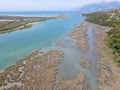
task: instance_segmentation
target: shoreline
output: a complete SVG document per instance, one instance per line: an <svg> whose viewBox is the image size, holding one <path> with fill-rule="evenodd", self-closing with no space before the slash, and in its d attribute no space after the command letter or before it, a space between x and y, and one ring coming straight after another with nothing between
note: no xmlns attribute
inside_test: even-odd
<svg viewBox="0 0 120 90"><path fill-rule="evenodd" d="M107 33L111 28L112 27L107 27L103 26L88 22L89 23L94 26L93 31L93 33L96 39L95 40L95 44L97 48L95 49L97 49L96 54L97 54L101 57L99 61L97 62L96 69L99 70L99 74L98 78L99 84L99 89L102 90L118 90L116 89L120 88L119 83L120 83L120 79L118 78L120 75L119 71L120 72L119 66L118 68L117 63L115 63L113 55L111 50L107 45Z"/></svg>

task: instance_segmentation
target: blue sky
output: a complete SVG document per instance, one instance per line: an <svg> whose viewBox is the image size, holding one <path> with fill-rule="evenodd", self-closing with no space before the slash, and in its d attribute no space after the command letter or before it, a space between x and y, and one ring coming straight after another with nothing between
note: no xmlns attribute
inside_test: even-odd
<svg viewBox="0 0 120 90"><path fill-rule="evenodd" d="M0 11L54 11L58 10L56 11L61 10L74 10L87 4L93 3L97 3L105 1L109 2L114 0L1 0L0 1ZM120 1L120 0L115 0L116 1Z"/></svg>

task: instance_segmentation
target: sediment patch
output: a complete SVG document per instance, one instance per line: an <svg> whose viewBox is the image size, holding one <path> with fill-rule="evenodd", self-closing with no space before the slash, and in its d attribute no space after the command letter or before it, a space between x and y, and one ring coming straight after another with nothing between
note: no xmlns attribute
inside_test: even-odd
<svg viewBox="0 0 120 90"><path fill-rule="evenodd" d="M56 80L56 76L58 68L57 66L61 61L62 60L64 55L62 51L50 50L46 52L44 52L41 50L36 50L27 56L23 59L17 62L16 63L16 64L6 69L4 72L0 73L0 90L52 90L53 85L55 80Z"/></svg>
<svg viewBox="0 0 120 90"><path fill-rule="evenodd" d="M120 82L120 69L114 61L113 55L111 50L108 48L107 43L107 32L111 29L108 27L106 27L90 23L89 24L94 26L93 31L93 33L95 37L95 43L97 48L95 49L97 49L96 54L100 55L101 58L100 59L97 63L96 67L99 72L99 78L98 76L99 86L99 90L119 90L120 86L119 84Z"/></svg>
<svg viewBox="0 0 120 90"><path fill-rule="evenodd" d="M87 33L86 33L88 29L88 27L85 22L83 22L80 24L75 26L73 29L68 35L69 36L76 40L76 42L75 47L78 48L83 52L87 51L88 49L88 44L87 37Z"/></svg>

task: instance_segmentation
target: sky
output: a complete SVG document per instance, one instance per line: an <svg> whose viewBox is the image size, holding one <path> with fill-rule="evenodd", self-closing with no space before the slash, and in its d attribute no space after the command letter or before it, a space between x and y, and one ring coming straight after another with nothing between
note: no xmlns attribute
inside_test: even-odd
<svg viewBox="0 0 120 90"><path fill-rule="evenodd" d="M114 1L112 0L0 0L0 11L65 11L74 10L88 4L95 3L99 3L105 1L103 2L108 1L106 2ZM114 0L115 1L120 1L120 0Z"/></svg>

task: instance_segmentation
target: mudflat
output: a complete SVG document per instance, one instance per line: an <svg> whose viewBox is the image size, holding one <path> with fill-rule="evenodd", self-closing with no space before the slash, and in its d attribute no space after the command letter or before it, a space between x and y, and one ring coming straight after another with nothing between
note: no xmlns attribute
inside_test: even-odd
<svg viewBox="0 0 120 90"><path fill-rule="evenodd" d="M58 68L58 64L60 63L64 56L64 53L60 51L50 50L45 52L41 50L36 50L34 51L23 59L17 62L16 63L16 64L8 68L2 73L0 73L0 90L52 90L56 76Z"/></svg>
<svg viewBox="0 0 120 90"><path fill-rule="evenodd" d="M78 48L83 52L87 51L88 47L88 46L87 42L88 44L87 37L87 33L86 33L88 29L88 26L85 25L85 22L82 22L82 23L75 26L71 32L69 32L68 36L69 36L76 40L76 42L75 47Z"/></svg>

